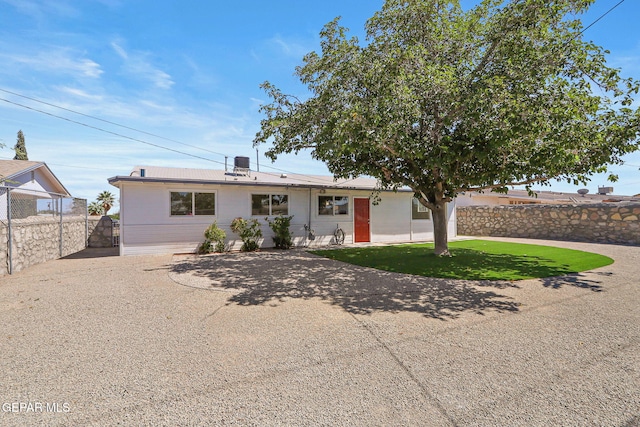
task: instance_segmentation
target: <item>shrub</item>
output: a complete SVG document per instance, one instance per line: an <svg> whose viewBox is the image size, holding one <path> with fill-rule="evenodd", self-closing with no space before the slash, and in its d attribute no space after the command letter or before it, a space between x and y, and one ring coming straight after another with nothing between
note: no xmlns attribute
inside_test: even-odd
<svg viewBox="0 0 640 427"><path fill-rule="evenodd" d="M205 240L198 249L198 253L205 254L203 253L220 252L224 252L226 249L225 243L226 235L225 231L219 228L215 222L207 228L204 233Z"/></svg>
<svg viewBox="0 0 640 427"><path fill-rule="evenodd" d="M288 249L293 246L292 235L289 228L292 220L293 216L284 216L280 215L271 221L267 218L265 218L269 224L270 227L275 234L272 238L274 242L276 248L281 249Z"/></svg>
<svg viewBox="0 0 640 427"><path fill-rule="evenodd" d="M243 242L241 249L241 251L256 251L259 247L258 239L262 238L262 232L260 228L260 224L257 219L248 220L241 218L235 218L231 224L231 228L234 233L238 234Z"/></svg>

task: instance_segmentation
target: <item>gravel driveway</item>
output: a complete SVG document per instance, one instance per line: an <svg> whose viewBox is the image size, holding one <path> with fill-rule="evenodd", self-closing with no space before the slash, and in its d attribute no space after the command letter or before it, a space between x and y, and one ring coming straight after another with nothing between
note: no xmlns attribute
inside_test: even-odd
<svg viewBox="0 0 640 427"><path fill-rule="evenodd" d="M593 251L615 258L614 265L572 276L510 283L470 282L415 277L360 268L317 257L300 250L206 256L153 256L120 258L103 251L90 250L72 257L35 266L12 276L0 277L0 406L1 426L144 426L278 425L535 426L640 426L640 247L527 241Z"/></svg>

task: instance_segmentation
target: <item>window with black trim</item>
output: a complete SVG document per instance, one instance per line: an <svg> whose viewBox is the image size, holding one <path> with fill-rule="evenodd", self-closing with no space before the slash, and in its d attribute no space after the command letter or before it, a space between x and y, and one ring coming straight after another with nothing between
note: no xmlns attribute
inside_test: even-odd
<svg viewBox="0 0 640 427"><path fill-rule="evenodd" d="M189 192L170 192L170 216L215 216L215 193Z"/></svg>
<svg viewBox="0 0 640 427"><path fill-rule="evenodd" d="M427 220L431 219L431 215L430 210L419 202L417 198L412 198L412 220Z"/></svg>
<svg viewBox="0 0 640 427"><path fill-rule="evenodd" d="M319 195L318 198L318 215L325 216L348 215L349 211L349 196L331 196Z"/></svg>
<svg viewBox="0 0 640 427"><path fill-rule="evenodd" d="M251 196L252 212L252 216L259 216L266 215L264 216L277 215L288 215L288 195L278 194L254 194Z"/></svg>

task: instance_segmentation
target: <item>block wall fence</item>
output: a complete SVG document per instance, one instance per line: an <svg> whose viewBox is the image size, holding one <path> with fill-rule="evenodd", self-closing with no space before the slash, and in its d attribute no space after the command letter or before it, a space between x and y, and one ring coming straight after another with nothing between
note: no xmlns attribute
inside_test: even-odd
<svg viewBox="0 0 640 427"><path fill-rule="evenodd" d="M457 235L530 238L616 244L640 245L640 202L624 202L622 203L611 203L576 205L511 205L489 206L470 206L457 208Z"/></svg>
<svg viewBox="0 0 640 427"><path fill-rule="evenodd" d="M96 234L102 234L100 227L101 219L92 217L86 219L84 215L65 217L61 223L59 218L49 217L31 217L23 219L13 219L11 225L11 266L9 266L9 251L8 226L0 225L0 276L8 274L10 267L13 274L30 266L73 254L85 249L92 238L96 239ZM109 232L111 223L109 218Z"/></svg>

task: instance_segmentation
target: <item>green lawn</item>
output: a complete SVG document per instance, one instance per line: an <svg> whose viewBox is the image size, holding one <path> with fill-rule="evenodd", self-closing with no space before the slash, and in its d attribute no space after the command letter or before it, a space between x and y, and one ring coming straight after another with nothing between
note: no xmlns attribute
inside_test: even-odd
<svg viewBox="0 0 640 427"><path fill-rule="evenodd" d="M449 247L452 257L439 257L433 254L433 244L411 244L375 247L349 248L311 251L317 255L357 265L389 271L432 277L475 280L517 280L558 276L589 270L612 264L614 259L592 253L554 247L480 240L450 242Z"/></svg>

